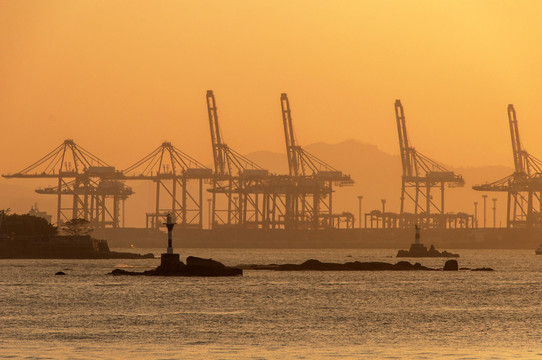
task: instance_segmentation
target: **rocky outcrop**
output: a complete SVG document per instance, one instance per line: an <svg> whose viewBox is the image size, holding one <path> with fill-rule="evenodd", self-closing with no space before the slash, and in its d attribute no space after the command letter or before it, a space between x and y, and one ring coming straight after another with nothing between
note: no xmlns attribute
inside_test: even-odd
<svg viewBox="0 0 542 360"><path fill-rule="evenodd" d="M444 265L443 270L446 271L458 271L459 269L458 263L457 260L447 260Z"/></svg>
<svg viewBox="0 0 542 360"><path fill-rule="evenodd" d="M229 267L217 261L210 259L206 259L190 256L187 259L186 264L179 260L179 254L162 254L161 263L156 269L142 272L132 272L119 269L114 270L109 274L114 275L127 275L136 276L140 275L147 276L194 276L209 277L232 276L239 276L243 275L243 270L235 267Z"/></svg>
<svg viewBox="0 0 542 360"><path fill-rule="evenodd" d="M450 253L446 251L441 252L435 249L435 248L432 244L429 251L426 246L422 244L411 244L410 250L399 250L396 257L455 257L453 258L459 257L459 254Z"/></svg>
<svg viewBox="0 0 542 360"><path fill-rule="evenodd" d="M494 269L485 267L481 267L483 268L477 268L470 270L473 271L494 271Z"/></svg>
<svg viewBox="0 0 542 360"><path fill-rule="evenodd" d="M314 259L310 259L301 264L289 264L251 265L238 265L239 268L250 270L265 270L288 271L377 271L400 270L406 271L415 270L426 270L430 271L434 269L423 266L419 263L412 264L406 261L401 261L394 264L382 262L361 262L357 261L353 262L348 262L343 264L337 263L325 263Z"/></svg>
<svg viewBox="0 0 542 360"><path fill-rule="evenodd" d="M441 270L448 271L456 271L459 269L457 260L447 260L442 269L430 268L417 263L413 264L407 261L400 261L394 264L382 262L348 262L343 264L337 263L326 263L314 259L310 259L301 264L273 264L263 265L251 264L237 265L237 267L246 270L262 270L285 271L418 271L437 271ZM471 271L493 271L493 268L485 268L474 269ZM463 268L460 270L472 270L468 268Z"/></svg>

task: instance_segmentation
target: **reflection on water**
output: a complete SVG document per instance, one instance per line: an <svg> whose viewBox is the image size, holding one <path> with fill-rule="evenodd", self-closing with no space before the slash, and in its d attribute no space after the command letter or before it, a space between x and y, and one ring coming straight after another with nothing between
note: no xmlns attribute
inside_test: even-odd
<svg viewBox="0 0 542 360"><path fill-rule="evenodd" d="M539 300L542 294L542 256L536 257L532 251L508 250L458 250L460 267L493 267L495 272L296 272L246 271L244 277L230 278L113 277L103 275L120 265L144 269L157 266L159 259L128 260L8 260L0 262L0 358L18 357L37 358L222 358L226 359L341 358L530 358L542 356L542 307ZM192 249L180 253L217 259L228 265L244 263L299 263L310 258L326 261L395 261L393 250L274 250ZM446 259L421 259L422 266L441 267ZM59 269L67 269L67 276L53 276Z"/></svg>

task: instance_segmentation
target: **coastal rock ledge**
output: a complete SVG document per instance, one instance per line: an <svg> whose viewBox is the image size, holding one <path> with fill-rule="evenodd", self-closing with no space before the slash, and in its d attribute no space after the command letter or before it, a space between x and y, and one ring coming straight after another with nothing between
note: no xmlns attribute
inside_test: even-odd
<svg viewBox="0 0 542 360"><path fill-rule="evenodd" d="M427 270L425 271L440 270L423 266L419 263L412 264L407 261L400 261L394 264L382 262L361 262L357 261L344 263L345 264L335 263L326 263L314 259L310 259L301 264L287 264L251 265L238 265L237 267L248 270L264 270L287 271L361 271L376 271L399 270L405 271L414 270Z"/></svg>
<svg viewBox="0 0 542 360"><path fill-rule="evenodd" d="M411 244L410 250L399 250L396 257L442 257L455 258L459 257L459 254L452 253L445 251L445 250L441 252L435 249L434 245L431 245L429 250L428 248L422 244L417 244Z"/></svg>
<svg viewBox="0 0 542 360"><path fill-rule="evenodd" d="M243 276L243 270L239 268L226 266L218 261L191 256L186 259L186 264L179 260L179 254L162 254L161 265L155 269L142 272L133 272L120 269L114 269L109 275L149 276L178 276L209 277L232 276Z"/></svg>
<svg viewBox="0 0 542 360"><path fill-rule="evenodd" d="M326 263L314 259L310 259L301 264L270 264L266 265L248 264L237 265L237 268L248 270L262 270L285 271L425 271L458 270L458 265L456 260L448 260L442 269L436 268L430 268L417 263L413 264L407 261L400 261L394 264L382 262L361 262L357 261L343 263ZM474 271L493 271L492 268L485 268L471 269ZM460 270L471 270L467 268L463 268Z"/></svg>

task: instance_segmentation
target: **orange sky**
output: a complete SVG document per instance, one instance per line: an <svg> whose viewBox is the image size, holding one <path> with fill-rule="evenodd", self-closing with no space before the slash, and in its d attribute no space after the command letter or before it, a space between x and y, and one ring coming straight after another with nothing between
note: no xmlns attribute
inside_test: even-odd
<svg viewBox="0 0 542 360"><path fill-rule="evenodd" d="M229 145L241 153L262 150L284 152L279 96L282 91L289 94L298 139L302 145L324 140L332 143L352 138L378 145L383 151L398 154L393 105L396 98L402 99L412 142L419 151L443 163L459 166L490 164L513 166L506 110L508 102L516 105L523 143L532 154L542 158L542 142L538 141L542 128L538 107L542 99L542 1L384 1L232 1L48 1L0 0L0 65L1 173L18 171L58 145L64 138L70 138L111 164L124 169L167 139L207 165L212 161L204 91L214 89L223 133Z"/></svg>
<svg viewBox="0 0 542 360"><path fill-rule="evenodd" d="M392 103L395 98L402 98L415 147L443 162L457 165L512 164L506 116L506 104L515 103L525 146L534 154L542 154L542 144L537 138L542 126L536 109L542 95L542 21L542 3L535 1L265 1L162 1L158 4L146 1L2 1L0 7L0 113L2 121L2 152L18 153L0 160L2 171L15 171L69 136L107 161L123 168L166 138L205 163L211 159L204 97L206 88L215 90L225 137L231 146L244 153L256 150L283 151L279 96L284 90L290 94L299 141L306 144L317 141L336 142L352 137L378 145L385 151L398 153ZM129 156L115 149L130 149Z"/></svg>

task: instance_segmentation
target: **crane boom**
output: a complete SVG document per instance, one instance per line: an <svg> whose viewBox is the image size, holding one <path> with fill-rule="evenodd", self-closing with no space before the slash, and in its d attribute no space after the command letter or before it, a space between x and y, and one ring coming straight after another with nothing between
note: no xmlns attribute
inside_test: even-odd
<svg viewBox="0 0 542 360"><path fill-rule="evenodd" d="M405 121L404 110L400 100L398 98L395 102L395 111L398 133L400 149L403 171L403 176L413 176L413 171L412 165L410 159L410 150L407 133Z"/></svg>
<svg viewBox="0 0 542 360"><path fill-rule="evenodd" d="M527 152L520 140L519 127L516 112L513 104L508 104L507 111L514 162L514 173L502 179L489 183L473 186L473 189L479 191L488 191L507 192L507 227L539 227L542 216L542 161Z"/></svg>
<svg viewBox="0 0 542 360"><path fill-rule="evenodd" d="M299 165L298 158L296 154L296 145L292 122L290 106L287 94L282 92L281 97L281 104L283 123L285 135L287 155L288 159L289 171L289 176L299 176Z"/></svg>
<svg viewBox="0 0 542 360"><path fill-rule="evenodd" d="M521 145L518 127L518 123L515 110L513 105L509 103L508 108L508 114L513 153L515 169L516 173L525 173L524 162L524 152Z"/></svg>
<svg viewBox="0 0 542 360"><path fill-rule="evenodd" d="M216 103L213 91L212 90L208 90L206 95L207 107L209 119L211 136L215 171L218 174L225 174L225 159L220 131L219 127L217 111Z"/></svg>

